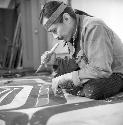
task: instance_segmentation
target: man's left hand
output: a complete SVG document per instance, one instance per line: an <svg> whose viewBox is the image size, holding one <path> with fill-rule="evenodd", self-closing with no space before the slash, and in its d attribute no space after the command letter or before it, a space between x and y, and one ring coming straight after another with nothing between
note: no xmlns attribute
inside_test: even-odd
<svg viewBox="0 0 123 125"><path fill-rule="evenodd" d="M65 83L66 84L71 81L75 86L79 84L81 82L77 79L76 75L78 74L77 71L73 71L75 72L68 73L57 77L52 79L52 89L55 95L57 94L57 90L60 84L62 86L63 84L63 87Z"/></svg>

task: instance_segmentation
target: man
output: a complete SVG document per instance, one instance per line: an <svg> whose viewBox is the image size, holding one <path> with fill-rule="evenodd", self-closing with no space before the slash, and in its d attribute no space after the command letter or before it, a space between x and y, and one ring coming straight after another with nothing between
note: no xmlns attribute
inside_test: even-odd
<svg viewBox="0 0 123 125"><path fill-rule="evenodd" d="M55 1L51 1L46 3L41 11L41 15L40 20L43 25L47 31L52 33L54 37L59 40L64 40L66 45L68 45L70 56L63 59L61 58L56 58L55 53L51 54L46 53L41 56L44 57L49 57L46 64L54 65L53 66L57 74L55 78L53 78L52 83L52 89L56 95L60 88L66 89L67 92L74 95L85 96L89 98L98 99L103 99L114 95L121 91L123 87L122 72L123 74L123 45L121 41L115 33L101 20L89 15L86 13L78 10L74 10L70 7L62 2Z"/></svg>

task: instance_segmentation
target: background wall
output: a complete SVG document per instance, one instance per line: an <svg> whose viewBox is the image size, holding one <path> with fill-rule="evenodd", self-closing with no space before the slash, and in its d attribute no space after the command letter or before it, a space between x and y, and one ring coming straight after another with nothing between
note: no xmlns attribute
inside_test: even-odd
<svg viewBox="0 0 123 125"><path fill-rule="evenodd" d="M23 67L26 68L32 68L37 69L37 68L40 64L40 57L44 51L46 51L48 47L47 42L47 34L43 27L41 26L39 21L40 9L40 0L21 0L21 6L22 24L22 28L23 46Z"/></svg>
<svg viewBox="0 0 123 125"><path fill-rule="evenodd" d="M72 0L72 7L78 9L79 9L88 13L91 15L98 17L104 20L108 25L109 26L117 33L122 40L123 42L123 0Z"/></svg>
<svg viewBox="0 0 123 125"><path fill-rule="evenodd" d="M0 65L3 65L5 58L7 55L5 55L10 53L10 47L8 50L7 45L9 48L11 44L12 46L14 31L16 23L17 14L16 11L9 9L1 9L0 7Z"/></svg>

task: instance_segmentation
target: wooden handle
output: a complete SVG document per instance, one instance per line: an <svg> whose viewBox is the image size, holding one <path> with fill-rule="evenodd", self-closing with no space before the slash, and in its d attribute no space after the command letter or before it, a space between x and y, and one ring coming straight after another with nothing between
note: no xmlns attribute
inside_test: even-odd
<svg viewBox="0 0 123 125"><path fill-rule="evenodd" d="M59 43L56 43L49 52L50 53L52 54L56 49L58 47ZM40 70L44 64L44 63L40 65L36 71L36 74L39 70L40 72Z"/></svg>

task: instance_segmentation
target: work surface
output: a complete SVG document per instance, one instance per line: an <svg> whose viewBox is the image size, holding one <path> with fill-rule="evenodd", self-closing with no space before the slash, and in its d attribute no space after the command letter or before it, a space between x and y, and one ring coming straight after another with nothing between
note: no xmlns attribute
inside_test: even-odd
<svg viewBox="0 0 123 125"><path fill-rule="evenodd" d="M34 77L20 78L5 80L0 80L0 125L123 125L123 94L121 93L113 97L103 100L93 100L83 97L79 97L71 95L67 93L65 93L62 95L56 96L52 93L51 84L51 77L49 76L36 76Z"/></svg>

